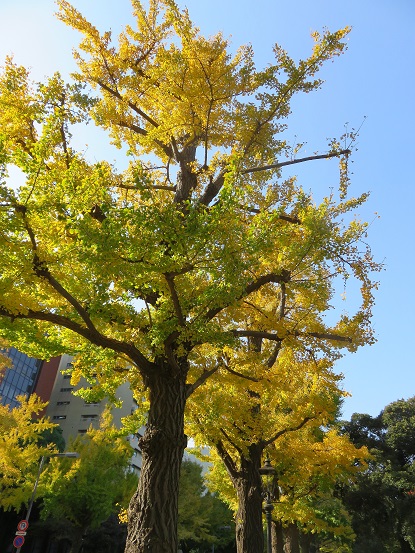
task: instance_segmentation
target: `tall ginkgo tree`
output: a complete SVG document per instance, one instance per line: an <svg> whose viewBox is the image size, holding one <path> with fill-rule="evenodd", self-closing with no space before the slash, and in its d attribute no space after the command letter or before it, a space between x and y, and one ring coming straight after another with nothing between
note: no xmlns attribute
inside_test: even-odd
<svg viewBox="0 0 415 553"><path fill-rule="evenodd" d="M54 443L45 443L45 434L58 426L47 419L39 416L47 405L33 394L29 399L18 395L20 405L11 410L8 405L0 405L0 507L6 510L14 509L17 513L29 503L38 474L40 461L42 456L48 457L59 451Z"/></svg>
<svg viewBox="0 0 415 553"><path fill-rule="evenodd" d="M311 56L297 63L276 45L274 62L263 69L255 69L251 47L241 47L234 56L222 34L206 39L172 0L150 0L148 10L137 0L132 1L136 26L126 26L116 46L109 32L102 34L65 0L58 0L60 19L84 35L76 56L79 69L72 84L65 84L58 74L38 86L31 83L27 70L7 59L0 80L0 246L3 260L0 282L0 315L2 334L10 344L42 358L63 352L78 354L75 371L98 383L100 394L111 394L121 382L129 381L138 401L148 400L147 428L140 444L144 461L138 489L130 504L127 552L177 553L177 502L180 465L185 445L184 418L186 399L219 370L218 351L225 347L237 348L257 332L275 349L283 335L317 350L334 341L352 349L373 339L370 324L373 285L369 274L375 267L368 248L360 243L367 226L357 221L342 222L366 198L346 199L348 150L331 141L326 152L309 159L339 158L341 166L341 202L329 198L317 206L292 178L282 178L282 167L306 160L292 159L283 134L293 95L318 89L322 82L315 77L322 64L343 52L348 29L315 35ZM73 148L71 138L91 117L129 157L128 169L120 173L107 161L92 163ZM329 307L335 281L351 276L361 283L361 304L353 314L326 321L322 315ZM247 313L259 292L278 306L265 326L261 317L246 328ZM26 178L21 186L13 186L8 167L17 166ZM280 320L296 296L304 297L303 307Z"/></svg>
<svg viewBox="0 0 415 553"><path fill-rule="evenodd" d="M328 358L307 359L306 352L295 352L289 347L283 347L272 367L261 366L268 356L258 352L246 351L235 357L226 351L222 369L218 373L216 381L212 380L194 394L188 405L187 429L199 445L210 445L213 464L212 477L216 487L233 507L235 512L237 553L263 553L263 488L260 469L266 457L270 458L276 470L276 485L293 491L284 495L284 509L279 509L279 522L298 521L304 524L308 517L307 529L315 531L325 525L322 520L319 528L308 501L298 502L297 495L310 495L316 484L324 479L326 486L334 486L336 473L352 474L355 460L363 455L350 441L326 429L335 416L339 398L344 394L339 387L341 378L333 372ZM226 468L227 480L223 475L218 463Z"/></svg>

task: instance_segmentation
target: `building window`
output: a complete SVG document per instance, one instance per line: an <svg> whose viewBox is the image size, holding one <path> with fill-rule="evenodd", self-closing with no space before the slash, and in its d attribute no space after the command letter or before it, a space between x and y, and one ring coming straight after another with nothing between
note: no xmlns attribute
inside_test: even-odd
<svg viewBox="0 0 415 553"><path fill-rule="evenodd" d="M96 414L84 414L86 415L81 415L81 419L84 420L93 420L98 418L98 415Z"/></svg>
<svg viewBox="0 0 415 553"><path fill-rule="evenodd" d="M66 416L64 415L57 415L53 416L53 419L56 420L61 420L66 419Z"/></svg>
<svg viewBox="0 0 415 553"><path fill-rule="evenodd" d="M7 368L4 373L3 378L0 382L0 404L5 405L9 405L11 409L19 405L19 403L16 398L17 395L29 395L33 390L42 363L41 361L27 356L14 348L11 348L6 350L2 349L0 351L6 354L12 360L13 368Z"/></svg>
<svg viewBox="0 0 415 553"><path fill-rule="evenodd" d="M72 392L73 390L73 388L62 388L61 387L60 392Z"/></svg>
<svg viewBox="0 0 415 553"><path fill-rule="evenodd" d="M69 405L70 403L70 401L58 401L57 404L59 406Z"/></svg>
<svg viewBox="0 0 415 553"><path fill-rule="evenodd" d="M63 377L63 379L70 379L71 377L71 375L69 374L64 374Z"/></svg>
<svg viewBox="0 0 415 553"><path fill-rule="evenodd" d="M85 429L78 429L78 434L86 434L87 430Z"/></svg>

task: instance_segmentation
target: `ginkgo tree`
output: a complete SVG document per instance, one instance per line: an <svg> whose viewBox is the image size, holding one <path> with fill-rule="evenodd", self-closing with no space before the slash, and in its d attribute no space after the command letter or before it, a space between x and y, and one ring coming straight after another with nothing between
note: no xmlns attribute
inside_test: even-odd
<svg viewBox="0 0 415 553"><path fill-rule="evenodd" d="M342 502L335 494L335 488L345 482L352 482L365 466L365 459L370 456L366 448L356 449L351 442L333 429L323 432L308 424L300 430L283 434L268 451L271 464L276 471L273 484L274 491L272 517L272 545L274 553L279 553L297 551L299 542L310 549L311 544L330 545L330 551L351 551L351 545L355 537L351 525L350 516ZM209 487L218 492L234 511L236 515L239 509L238 497L224 464L216 451L212 450L209 458L212 463L212 467L208 476Z"/></svg>
<svg viewBox="0 0 415 553"><path fill-rule="evenodd" d="M296 550L295 544L301 541L305 543L316 542L322 546L330 544L333 551L350 551L354 536L351 524L351 518L345 506L336 493L336 488L344 483L353 481L366 467L366 461L370 456L366 447L358 448L345 436L341 435L334 426L322 429L305 427L298 432L284 435L275 445L275 450L271 453L277 476L278 484L273 513L273 518L278 546L277 553L283 550L282 544L286 545L287 553L290 551L286 542L292 542L292 551Z"/></svg>
<svg viewBox="0 0 415 553"><path fill-rule="evenodd" d="M341 378L332 371L331 363L327 358L310 359L306 352L294 350L283 342L277 359L270 368L264 365L270 353L246 350L235 357L235 349L225 353L224 366L216 378L195 392L188 405L187 429L199 445L209 445L212 449L211 458L213 462L211 481L233 507L235 512L237 547L238 553L263 553L263 531L262 516L263 488L260 471L265 455L270 458L277 472L278 485L287 490L277 514L277 520L282 523L298 521L311 531L327 530L327 525L316 517L308 497L301 502L297 498L311 495L317 484L321 491L323 479L327 488L334 485L335 477L342 473L352 475L355 460L364 456L349 440L335 433L321 430L334 418L340 397L344 394L339 387ZM226 468L226 477L218 464Z"/></svg>
<svg viewBox="0 0 415 553"><path fill-rule="evenodd" d="M82 550L82 541L92 529L96 528L112 514L123 508L131 496L138 480L138 476L129 470L129 464L133 451L132 447L113 425L110 411L105 411L102 415L99 428L95 429L91 426L85 434L78 436L69 442L68 449L79 453L79 459L52 459L44 473L40 487L40 493L42 497L41 518L52 522L65 521L66 536L71 540L71 553L77 553Z"/></svg>
<svg viewBox="0 0 415 553"><path fill-rule="evenodd" d="M232 56L228 42L221 34L206 39L172 0L150 0L147 11L139 0L132 0L136 26L126 26L116 46L109 32L102 34L65 0L58 0L60 19L84 35L76 55L79 71L68 85L57 74L42 84L32 84L27 70L7 58L0 80L0 245L2 253L0 316L3 337L11 344L39 358L66 352L77 355L73 378L83 374L95 383L99 394L110 396L121 382L128 381L138 401L148 408L146 431L140 443L144 461L139 486L130 504L127 552L177 552L177 502L180 465L185 445L184 416L187 398L222 367L222 348L242 348L248 339L260 336L268 345L270 366L283 337L316 351L334 343L354 349L373 340L370 324L373 284L369 273L377 267L362 240L367 226L356 220L343 222L366 198L347 199L347 159L351 151L333 140L324 153L306 159L339 158L341 201L328 197L318 206L292 177L282 178L282 168L305 160L292 158L283 134L293 95L318 89L322 82L315 75L323 64L343 52L348 29L315 35L311 56L297 63L280 47L275 46L275 61L264 69L255 68L252 47L242 47ZM129 157L129 167L121 173L106 160L92 163L72 147L72 138L92 118ZM343 314L330 323L324 317L339 279L353 277L361 284L361 304L351 316ZM256 317L245 327L257 294L274 306L267 316ZM23 184L15 186L8 167L16 166L24 176Z"/></svg>
<svg viewBox="0 0 415 553"><path fill-rule="evenodd" d="M8 405L0 405L0 507L6 510L12 509L19 512L23 505L29 502L38 473L41 456L49 456L59 451L54 443L46 444L44 437L46 432L54 429L58 426L42 416L38 418L46 406L37 396L33 395L28 398L18 396L19 406L11 410Z"/></svg>

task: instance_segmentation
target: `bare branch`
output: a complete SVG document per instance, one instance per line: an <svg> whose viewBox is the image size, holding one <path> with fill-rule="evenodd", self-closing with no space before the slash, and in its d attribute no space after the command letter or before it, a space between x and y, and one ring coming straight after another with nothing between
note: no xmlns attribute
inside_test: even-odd
<svg viewBox="0 0 415 553"><path fill-rule="evenodd" d="M134 345L111 338L105 336L94 329L87 328L67 317L54 313L40 311L28 310L24 313L12 313L0 305L0 316L6 317L12 320L21 319L42 321L66 328L78 334L99 347L112 349L114 351L123 353L131 359L143 373L149 374L155 372L156 366L145 357Z"/></svg>
<svg viewBox="0 0 415 553"><path fill-rule="evenodd" d="M306 332L292 331L294 332L287 331L286 336L292 335L298 337L312 337L320 339L336 341L343 342L352 342L352 339L349 337L331 333ZM263 338L268 340L281 342L283 338L277 334L270 332L250 330L233 330L231 331L234 336Z"/></svg>
<svg viewBox="0 0 415 553"><path fill-rule="evenodd" d="M344 155L348 155L352 152L347 149L344 150L336 151L325 154L318 155L301 158L269 165L264 166L245 169L241 171L241 174L248 174L256 172L263 171L280 168L286 166L305 162L315 160L323 159L327 159Z"/></svg>
<svg viewBox="0 0 415 553"><path fill-rule="evenodd" d="M118 184L117 187L122 189L139 191L142 187L146 190L164 190L171 191L175 192L176 188L176 186L170 186L158 185L139 187L132 185Z"/></svg>
<svg viewBox="0 0 415 553"><path fill-rule="evenodd" d="M238 297L234 298L227 304L211 309L206 313L205 318L207 320L212 320L215 316L232 303L241 299L247 296L253 292L259 290L263 286L270 283L275 283L288 282L290 278L290 272L286 270L282 270L280 274L272 273L259 277L255 280L248 284Z"/></svg>
<svg viewBox="0 0 415 553"><path fill-rule="evenodd" d="M322 333L314 332L302 333L296 330L293 334L297 337L303 336L307 337L308 336L320 339L327 340L342 342L346 342L351 343L353 339L347 336L346 336L330 333Z"/></svg>
<svg viewBox="0 0 415 553"><path fill-rule="evenodd" d="M327 159L344 155L348 155L352 152L348 149L332 152L324 154L306 157L288 161L268 165L259 167L248 168L241 171L241 175L274 169L314 160ZM199 200L202 205L207 205L214 199L221 189L223 185L226 172L226 169L219 174L215 180L209 183Z"/></svg>
<svg viewBox="0 0 415 553"><path fill-rule="evenodd" d="M207 370L203 371L203 372L199 378L197 378L193 384L188 384L187 387L186 397L188 398L194 391L198 388L211 376L219 369L220 365L219 364L211 370Z"/></svg>
<svg viewBox="0 0 415 553"><path fill-rule="evenodd" d="M278 432L268 440L264 440L264 447L268 446L274 442L279 438L285 434L289 432L293 432L299 430L304 426L310 421L315 419L318 414L316 416L312 417L305 417L297 426L284 429Z"/></svg>

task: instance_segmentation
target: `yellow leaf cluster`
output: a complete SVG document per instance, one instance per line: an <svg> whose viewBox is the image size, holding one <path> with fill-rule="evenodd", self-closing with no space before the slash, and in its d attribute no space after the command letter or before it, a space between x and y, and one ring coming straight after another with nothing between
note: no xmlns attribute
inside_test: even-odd
<svg viewBox="0 0 415 553"><path fill-rule="evenodd" d="M0 486L0 505L6 510L11 509L20 510L22 504L26 503L30 498L37 475L40 460L43 455L49 455L57 451L54 444L44 445L42 441L42 433L57 426L43 417L34 419L47 405L34 395L27 398L22 396L17 398L21 405L10 411L8 406L0 405L0 473L1 477Z"/></svg>

